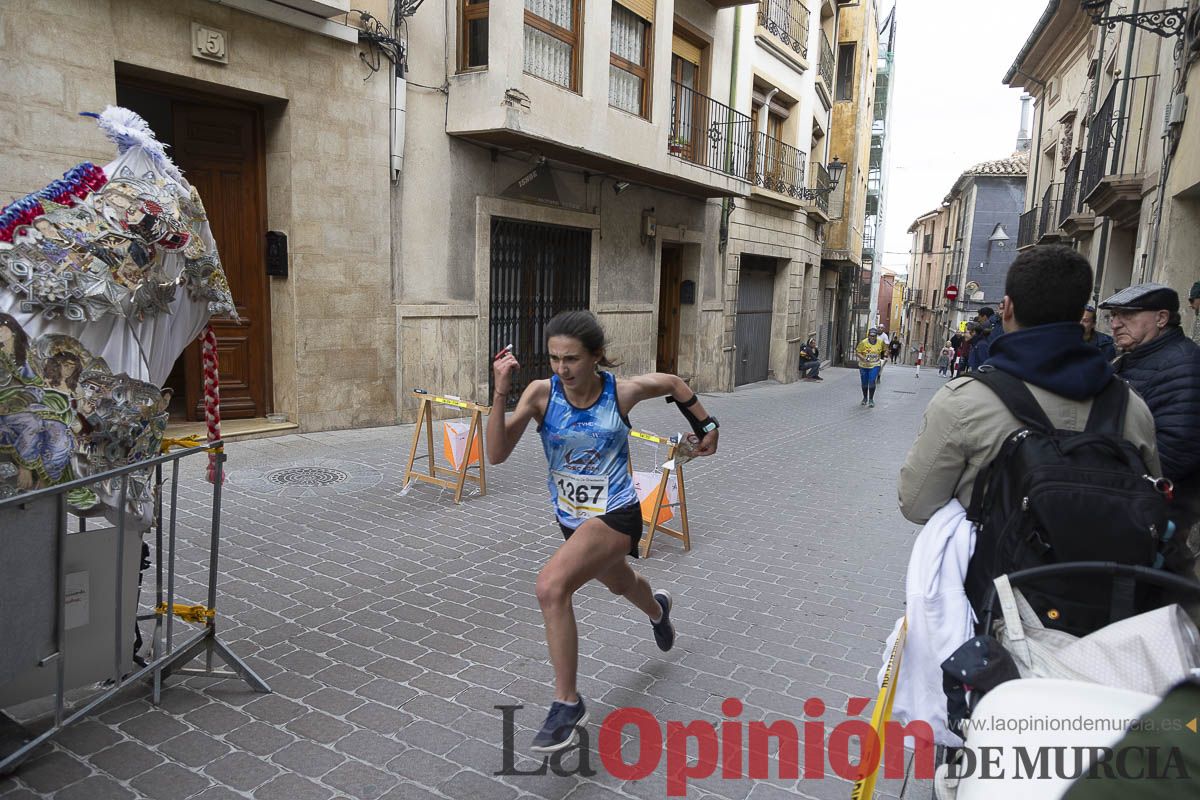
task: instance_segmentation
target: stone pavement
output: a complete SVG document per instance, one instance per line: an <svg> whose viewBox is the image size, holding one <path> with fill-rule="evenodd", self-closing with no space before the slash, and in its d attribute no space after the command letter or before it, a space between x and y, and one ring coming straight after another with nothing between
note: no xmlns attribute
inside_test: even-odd
<svg viewBox="0 0 1200 800"><path fill-rule="evenodd" d="M592 776L494 776L503 765L501 705L517 705L517 769L528 771L538 764L523 753L551 698L551 675L533 589L536 573L561 539L546 500L544 456L531 428L508 463L488 469L488 495L454 505L448 493L422 484L398 494L412 426L279 437L230 445L224 509L219 614L221 637L272 685L273 695L255 695L237 680L173 679L160 708L150 705L146 688L135 686L65 733L0 784L0 796L84 800L125 797L271 800L479 798L658 798L666 796L665 759L645 781L621 781L604 770L595 750L600 721L615 707L638 706L665 720L722 722L721 700L734 696L745 703L740 721L805 721L804 700L824 700L826 732L844 718L849 696L873 697L881 644L902 610L904 568L916 528L902 520L896 506L895 476L938 379L934 370L915 380L909 367L887 367L874 410L860 408L857 371L832 369L823 383L762 384L703 399L722 424L720 452L686 466L693 550L660 534L639 571L674 595L678 644L668 655L656 650L646 618L596 584L585 587L575 598L580 630L580 688L591 708ZM824 780L778 781L712 778L688 783L688 798L849 798L850 784L829 773ZM182 601L199 602L205 573L204 485L197 462L180 486L183 499ZM679 412L659 400L635 409L634 425L666 434L682 429ZM318 489L279 484L272 471L297 466L337 483ZM635 464L652 464L653 447L635 444ZM908 783L906 796L928 796L928 785ZM899 795L899 781L887 781L880 794ZM626 740L626 760L636 761L637 742Z"/></svg>

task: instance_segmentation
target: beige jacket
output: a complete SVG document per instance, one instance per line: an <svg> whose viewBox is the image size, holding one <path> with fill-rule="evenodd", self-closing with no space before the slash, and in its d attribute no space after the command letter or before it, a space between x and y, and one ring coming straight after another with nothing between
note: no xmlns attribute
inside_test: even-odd
<svg viewBox="0 0 1200 800"><path fill-rule="evenodd" d="M901 469L898 486L900 508L904 518L922 525L953 497L967 508L978 472L998 455L1007 436L1022 425L1007 409L997 395L980 382L965 377L951 380L937 392L927 407L921 429ZM1123 436L1137 446L1152 475L1161 475L1152 415L1142 398L1130 391ZM1074 401L1026 383L1046 415L1060 429L1083 430L1093 401Z"/></svg>

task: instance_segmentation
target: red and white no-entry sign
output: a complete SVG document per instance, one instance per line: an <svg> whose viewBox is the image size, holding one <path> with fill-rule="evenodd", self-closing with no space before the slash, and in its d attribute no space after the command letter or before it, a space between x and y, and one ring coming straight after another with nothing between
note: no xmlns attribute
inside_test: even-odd
<svg viewBox="0 0 1200 800"><path fill-rule="evenodd" d="M955 300L959 293L958 287L954 285L951 285L946 287L944 294L945 298L949 300Z"/></svg>

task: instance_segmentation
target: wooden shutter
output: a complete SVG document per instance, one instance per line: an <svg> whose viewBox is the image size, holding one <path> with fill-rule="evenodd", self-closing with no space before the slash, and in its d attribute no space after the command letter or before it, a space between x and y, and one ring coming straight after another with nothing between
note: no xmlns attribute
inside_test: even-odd
<svg viewBox="0 0 1200 800"><path fill-rule="evenodd" d="M682 38L677 34L673 34L672 50L673 54L699 67L701 63L701 48L690 41Z"/></svg>
<svg viewBox="0 0 1200 800"><path fill-rule="evenodd" d="M655 17L655 0L615 0L615 2L640 17L653 24Z"/></svg>

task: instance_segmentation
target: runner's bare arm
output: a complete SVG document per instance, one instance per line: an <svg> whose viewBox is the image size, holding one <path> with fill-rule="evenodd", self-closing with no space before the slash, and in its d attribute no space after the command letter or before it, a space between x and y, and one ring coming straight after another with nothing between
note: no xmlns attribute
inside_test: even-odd
<svg viewBox="0 0 1200 800"><path fill-rule="evenodd" d="M512 354L507 354L494 364L496 390L493 397L492 409L487 424L486 452L489 464L500 464L508 458L523 434L530 420L542 418L549 395L549 380L534 381L526 387L512 415L506 414L505 405L511 383L511 375L518 365Z"/></svg>

